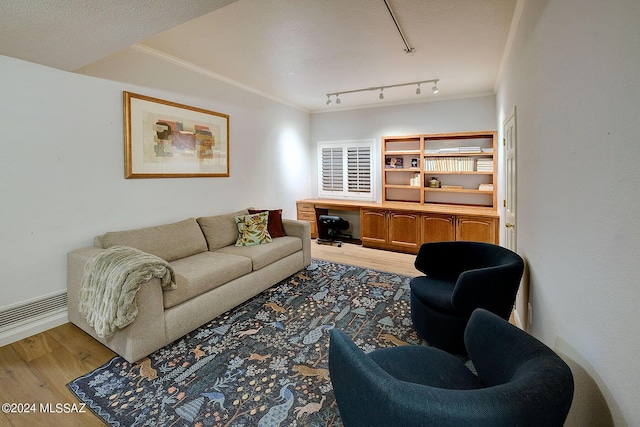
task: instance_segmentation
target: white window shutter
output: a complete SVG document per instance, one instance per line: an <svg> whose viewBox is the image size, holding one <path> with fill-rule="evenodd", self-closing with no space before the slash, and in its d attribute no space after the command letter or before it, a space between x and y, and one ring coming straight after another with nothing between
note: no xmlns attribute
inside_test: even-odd
<svg viewBox="0 0 640 427"><path fill-rule="evenodd" d="M365 141L344 141L318 142L319 166L319 197L347 198L374 200L375 186L373 172L373 159L372 152L374 143L373 139Z"/></svg>
<svg viewBox="0 0 640 427"><path fill-rule="evenodd" d="M342 147L324 147L322 150L322 169L321 173L322 187L323 192L337 192L342 193L344 188L343 183L343 151Z"/></svg>
<svg viewBox="0 0 640 427"><path fill-rule="evenodd" d="M371 187L371 147L365 146L349 146L347 149L347 165L348 191L354 193L370 193L372 188Z"/></svg>

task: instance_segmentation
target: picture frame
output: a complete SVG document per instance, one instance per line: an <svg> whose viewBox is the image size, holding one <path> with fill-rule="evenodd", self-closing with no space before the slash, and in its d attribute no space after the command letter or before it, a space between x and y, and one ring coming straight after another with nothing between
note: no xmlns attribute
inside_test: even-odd
<svg viewBox="0 0 640 427"><path fill-rule="evenodd" d="M180 178L203 177L229 177L229 115L130 92L123 91L124 108L125 178Z"/></svg>
<svg viewBox="0 0 640 427"><path fill-rule="evenodd" d="M401 157L387 157L385 160L385 168L390 169L402 169L403 167L403 158Z"/></svg>

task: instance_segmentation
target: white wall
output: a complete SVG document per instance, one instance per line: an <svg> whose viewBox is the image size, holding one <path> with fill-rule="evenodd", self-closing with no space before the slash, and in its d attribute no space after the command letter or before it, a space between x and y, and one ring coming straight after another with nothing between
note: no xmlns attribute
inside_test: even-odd
<svg viewBox="0 0 640 427"><path fill-rule="evenodd" d="M313 166L311 180L313 197L317 197L317 141L323 141L369 139L374 139L376 143L374 150L376 155L375 164L376 181L380 187L381 179L381 137L412 134L496 130L495 97L491 95L471 98L446 100L373 108L346 110L312 114L311 119L311 153ZM381 201L381 189L377 188L376 200Z"/></svg>
<svg viewBox="0 0 640 427"><path fill-rule="evenodd" d="M309 196L309 114L220 82L216 82L191 72L162 64L164 78L176 78L176 86L164 85L165 90L152 89L65 72L1 56L2 78L0 82L0 127L2 131L0 163L0 264L2 275L0 282L0 308L66 289L66 253L75 248L92 244L94 235L109 231L155 225L193 217L229 212L250 206L262 208L283 208L285 217L296 218L295 200ZM230 178L124 179L122 90L130 91L223 113L230 115ZM142 74L145 69L133 69Z"/></svg>
<svg viewBox="0 0 640 427"><path fill-rule="evenodd" d="M567 424L573 426L640 425L640 408L638 397L640 378L639 290L640 227L637 219L640 211L639 170L640 100L640 3L636 0L581 0L547 1L526 1L514 44L497 93L498 124L517 106L518 180L517 208L518 249L530 267L530 297L533 311L531 332L562 355L572 367L576 381L576 396Z"/></svg>

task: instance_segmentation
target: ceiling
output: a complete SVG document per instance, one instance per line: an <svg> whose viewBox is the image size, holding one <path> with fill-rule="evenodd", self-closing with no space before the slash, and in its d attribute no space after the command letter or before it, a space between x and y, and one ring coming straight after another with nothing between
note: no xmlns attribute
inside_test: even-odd
<svg viewBox="0 0 640 427"><path fill-rule="evenodd" d="M228 81L307 111L314 111L473 96L493 93L508 42L517 0L387 0L413 52L405 53L406 47L383 0L191 0L187 3L168 0L140 0L132 3L113 0L0 0L0 54L70 71L85 72L99 68L100 60L130 47ZM384 101L378 100L379 90L343 95L341 105L326 106L327 93L404 83L438 78L440 91L436 96L430 91L431 85L422 85L421 95L416 95L416 86L386 89Z"/></svg>

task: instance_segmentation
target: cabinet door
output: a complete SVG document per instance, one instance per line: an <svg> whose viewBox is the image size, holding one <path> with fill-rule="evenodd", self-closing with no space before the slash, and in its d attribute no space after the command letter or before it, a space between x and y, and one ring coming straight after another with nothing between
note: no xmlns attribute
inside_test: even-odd
<svg viewBox="0 0 640 427"><path fill-rule="evenodd" d="M374 210L362 209L360 214L361 240L365 243L369 242L372 243L385 244L387 241L387 230L386 211L382 210Z"/></svg>
<svg viewBox="0 0 640 427"><path fill-rule="evenodd" d="M476 241L497 244L497 219L488 217L462 216L458 216L456 227L456 240Z"/></svg>
<svg viewBox="0 0 640 427"><path fill-rule="evenodd" d="M396 211L389 211L389 244L406 249L417 250L420 244L420 215L416 213Z"/></svg>
<svg viewBox="0 0 640 427"><path fill-rule="evenodd" d="M456 239L455 232L455 219L454 215L438 214L422 214L421 220L422 232L422 243L448 241L453 241Z"/></svg>

